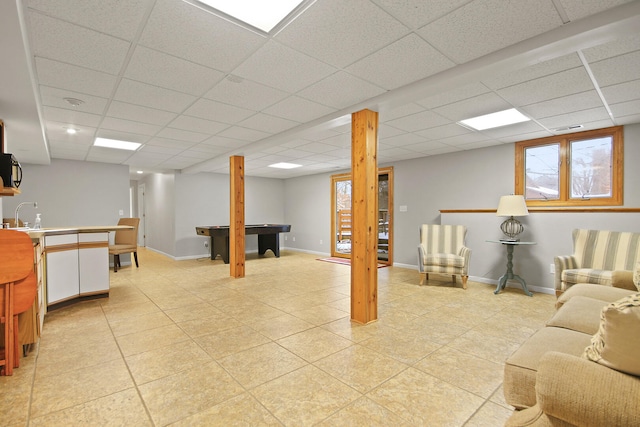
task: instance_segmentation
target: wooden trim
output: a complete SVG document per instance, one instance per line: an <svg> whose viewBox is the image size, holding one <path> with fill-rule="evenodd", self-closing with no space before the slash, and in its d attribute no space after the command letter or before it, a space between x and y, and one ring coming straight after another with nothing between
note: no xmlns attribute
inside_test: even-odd
<svg viewBox="0 0 640 427"><path fill-rule="evenodd" d="M524 153L526 148L555 144L559 146L559 194L557 199L548 200L532 199L527 199L526 202L529 207L547 207L551 206L558 207L601 206L619 206L623 205L624 155L624 130L623 126L605 128L517 142L515 146L515 175L514 182L515 194L525 195L525 158ZM606 136L612 136L612 144L611 197L603 198L593 198L582 200L570 197L570 169L569 165L571 161L570 144L575 141Z"/></svg>
<svg viewBox="0 0 640 427"><path fill-rule="evenodd" d="M103 242L80 242L79 245L79 249L104 248L108 248L109 246L109 242L105 241Z"/></svg>
<svg viewBox="0 0 640 427"><path fill-rule="evenodd" d="M640 208L573 208L567 207L565 208L528 208L529 213L602 213L640 213ZM496 213L497 209L455 209L451 210L443 209L438 211L441 213Z"/></svg>
<svg viewBox="0 0 640 427"><path fill-rule="evenodd" d="M79 249L79 247L78 243L68 243L70 244L66 244L47 246L46 245L44 253L50 253L66 251L75 250Z"/></svg>

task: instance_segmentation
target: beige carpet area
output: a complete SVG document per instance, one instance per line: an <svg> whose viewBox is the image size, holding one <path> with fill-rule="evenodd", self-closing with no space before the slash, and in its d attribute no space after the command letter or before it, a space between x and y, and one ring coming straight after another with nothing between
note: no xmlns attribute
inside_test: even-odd
<svg viewBox="0 0 640 427"><path fill-rule="evenodd" d="M110 271L111 289L110 298L80 303L48 313L39 346L23 360L12 377L0 377L0 426L163 426L167 425L192 426L501 426L513 410L503 401L502 384L504 360L551 317L555 297L541 293L529 298L517 287L494 296L495 286L469 282L467 291L448 282L450 276L432 276L428 286L419 286L418 271L395 267L378 269L379 320L365 326L350 322L350 269L342 265L316 261L317 256L283 250L281 257L248 255L245 279L229 278L229 265L207 259L176 261L142 247L139 252L140 268L125 266L116 273Z"/></svg>

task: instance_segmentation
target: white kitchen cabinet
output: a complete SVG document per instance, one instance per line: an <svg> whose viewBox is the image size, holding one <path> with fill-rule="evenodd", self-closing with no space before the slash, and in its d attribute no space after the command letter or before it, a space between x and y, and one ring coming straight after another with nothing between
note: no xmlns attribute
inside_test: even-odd
<svg viewBox="0 0 640 427"><path fill-rule="evenodd" d="M102 233L82 233L78 234L79 249L79 282L80 284L79 295L92 295L105 293L109 293L109 275L108 232Z"/></svg>
<svg viewBox="0 0 640 427"><path fill-rule="evenodd" d="M79 282L78 233L63 235L45 236L45 254L47 297L47 305L75 298L79 295Z"/></svg>

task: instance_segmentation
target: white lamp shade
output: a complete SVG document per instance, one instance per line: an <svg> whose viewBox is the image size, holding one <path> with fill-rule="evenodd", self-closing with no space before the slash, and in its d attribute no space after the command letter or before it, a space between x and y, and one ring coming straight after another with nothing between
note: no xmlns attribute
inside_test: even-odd
<svg viewBox="0 0 640 427"><path fill-rule="evenodd" d="M498 216L526 216L529 214L527 209L526 202L523 195L508 195L501 197L499 203L496 214Z"/></svg>

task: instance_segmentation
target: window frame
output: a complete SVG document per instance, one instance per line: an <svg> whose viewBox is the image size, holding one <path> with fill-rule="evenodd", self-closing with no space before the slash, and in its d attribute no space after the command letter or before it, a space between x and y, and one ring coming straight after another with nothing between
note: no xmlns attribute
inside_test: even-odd
<svg viewBox="0 0 640 427"><path fill-rule="evenodd" d="M567 134L518 142L515 145L515 194L525 195L526 205L532 207L548 207L609 206L623 206L623 172L624 158L623 147L624 143L623 132L623 126L616 126L607 128ZM604 137L612 137L612 161L611 182L612 196L608 197L588 199L578 199L570 197L570 167L571 157L570 148L572 142L581 140ZM560 165L559 170L559 198L552 200L526 199L525 190L526 173L525 166L525 150L532 147L549 145L559 144Z"/></svg>

